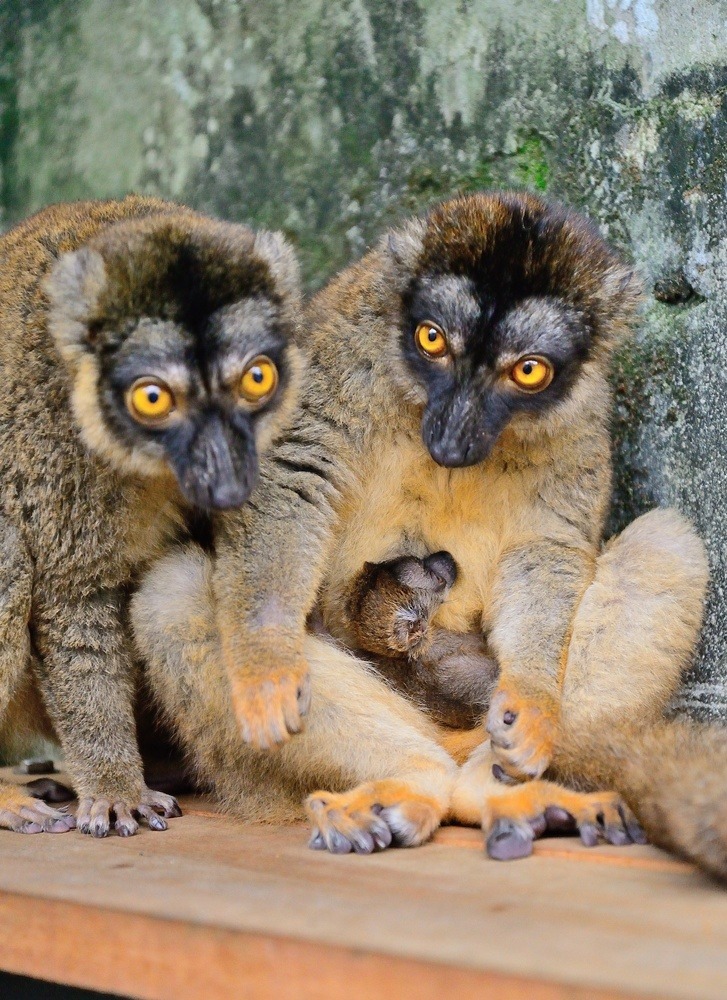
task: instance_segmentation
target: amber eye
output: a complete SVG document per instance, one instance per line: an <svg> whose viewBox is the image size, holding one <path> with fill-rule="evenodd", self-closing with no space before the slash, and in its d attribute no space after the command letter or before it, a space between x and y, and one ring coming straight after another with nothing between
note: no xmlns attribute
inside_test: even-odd
<svg viewBox="0 0 727 1000"><path fill-rule="evenodd" d="M241 378L239 388L241 396L249 402L259 404L274 394L278 384L278 372L274 363L267 356L259 356L252 360L245 370Z"/></svg>
<svg viewBox="0 0 727 1000"><path fill-rule="evenodd" d="M172 413L175 408L175 399L170 389L162 381L149 378L144 378L136 381L131 387L127 394L126 401L128 410L134 418L143 423L155 423L163 420Z"/></svg>
<svg viewBox="0 0 727 1000"><path fill-rule="evenodd" d="M517 362L511 371L511 378L519 388L530 391L540 391L546 388L552 380L554 372L549 362L542 358L536 357L526 357Z"/></svg>
<svg viewBox="0 0 727 1000"><path fill-rule="evenodd" d="M427 322L418 325L415 332L415 341L420 350L426 355L431 358L439 358L448 353L448 347L446 339L443 332L436 324Z"/></svg>

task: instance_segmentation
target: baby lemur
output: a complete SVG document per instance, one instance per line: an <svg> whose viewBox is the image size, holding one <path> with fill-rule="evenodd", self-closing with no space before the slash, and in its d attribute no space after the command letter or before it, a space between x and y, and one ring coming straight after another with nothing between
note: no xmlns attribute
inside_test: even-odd
<svg viewBox="0 0 727 1000"><path fill-rule="evenodd" d="M124 200L60 205L44 210L6 233L0 243L0 726L5 743L47 723L59 738L80 799L77 822L81 831L104 837L112 824L122 836L136 832L139 817L155 830L167 827L163 817L179 814L175 800L144 786L132 711L134 678L125 617L128 587L177 534L188 510L218 511L244 504L258 476L258 454L270 445L291 412L300 354L290 340L300 306L297 262L281 236L212 220L182 207L150 198L130 197ZM12 787L0 787L0 826L24 832L67 830L74 821Z"/></svg>
<svg viewBox="0 0 727 1000"><path fill-rule="evenodd" d="M407 556L377 564L367 562L353 584L346 608L358 652L375 655L373 662L377 670L394 687L416 703L437 723L452 728L470 729L481 720L488 707L497 676L497 664L488 651L484 636L479 631L459 633L433 624L433 618L449 594L457 576L456 564L448 552L437 552L423 559Z"/></svg>
<svg viewBox="0 0 727 1000"><path fill-rule="evenodd" d="M305 793L315 847L360 851L425 841L444 818L483 825L491 853L500 857L526 853L537 833L569 816L589 842L600 834L618 844L641 836L625 803L575 760L569 776L587 791L578 792L541 779L507 788L492 777L494 763L513 776L535 778L556 763L567 733L609 733L659 717L694 649L702 612L707 567L701 542L676 514L656 511L641 518L602 552L602 539L611 486L609 364L612 351L628 331L639 294L637 282L588 222L530 195L490 193L456 198L390 232L358 263L337 276L307 307L300 330L311 360L298 422L265 459L264 499L220 520L231 538L238 532L259 543L238 563L227 562L228 597L239 613L226 621L218 606L217 566L193 546L153 566L133 603L134 632L149 678L199 773L232 809L251 819L285 820L297 815ZM351 614L361 567L409 555L421 558L442 551L452 553L458 577L431 622L434 627L482 635L499 671L488 714L492 745L478 729L454 733L475 748L461 769L448 751L453 741L422 709L391 688L354 650L360 645ZM273 755L260 755L242 745L225 678L230 634L235 629L241 650L310 668L313 694L307 728ZM331 642L304 630L316 602ZM272 584L269 549L277 543L281 559ZM257 623L249 648L241 639Z"/></svg>

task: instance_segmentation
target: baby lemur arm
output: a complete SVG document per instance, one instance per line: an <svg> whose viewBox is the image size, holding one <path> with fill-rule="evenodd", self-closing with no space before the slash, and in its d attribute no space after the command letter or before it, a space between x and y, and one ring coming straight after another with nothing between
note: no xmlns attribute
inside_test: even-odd
<svg viewBox="0 0 727 1000"><path fill-rule="evenodd" d="M310 701L308 667L303 652L306 620L314 604L332 534L336 468L332 457L334 446L326 438L327 431L310 420L293 428L269 459L262 462L260 481L245 510L220 516L215 527L215 568L213 581L224 665L231 684L234 709L245 741L262 750L283 742L299 730Z"/></svg>

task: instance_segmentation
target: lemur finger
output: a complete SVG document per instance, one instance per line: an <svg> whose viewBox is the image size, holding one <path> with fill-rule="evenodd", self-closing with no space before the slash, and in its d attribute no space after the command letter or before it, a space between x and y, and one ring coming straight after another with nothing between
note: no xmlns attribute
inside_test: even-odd
<svg viewBox="0 0 727 1000"><path fill-rule="evenodd" d="M76 816L78 829L83 833L96 837L106 837L110 830L110 824L111 802L106 799L85 798L80 801Z"/></svg>
<svg viewBox="0 0 727 1000"><path fill-rule="evenodd" d="M499 818L495 822L487 837L486 844L486 850L489 857L496 860L513 860L523 858L532 854L535 835L531 825L504 818Z"/></svg>
<svg viewBox="0 0 727 1000"><path fill-rule="evenodd" d="M632 841L636 844L644 844L648 843L648 838L637 818L628 807L622 803L618 807L624 825L630 836Z"/></svg>
<svg viewBox="0 0 727 1000"><path fill-rule="evenodd" d="M176 818L182 816L182 811L176 798L169 794L152 789L146 788L142 794L141 801L142 805L148 806L166 818Z"/></svg>
<svg viewBox="0 0 727 1000"><path fill-rule="evenodd" d="M128 837L136 834L139 827L138 823L133 816L130 808L124 801L114 803L113 810L115 816L114 827L118 835L122 837Z"/></svg>
<svg viewBox="0 0 727 1000"><path fill-rule="evenodd" d="M599 830L597 824L590 821L584 821L578 825L579 835L583 844L588 847L596 847L599 841Z"/></svg>
<svg viewBox="0 0 727 1000"><path fill-rule="evenodd" d="M308 847L313 850L326 850L326 844L322 835L318 829L314 828L308 843Z"/></svg>
<svg viewBox="0 0 727 1000"><path fill-rule="evenodd" d="M135 811L146 823L151 830L156 831L164 831L168 829L168 825L165 819L161 816L151 807L143 804L139 804Z"/></svg>
<svg viewBox="0 0 727 1000"><path fill-rule="evenodd" d="M74 818L51 810L46 812L30 807L21 807L19 812L21 832L36 832L36 826L40 832L57 833L67 832L75 826Z"/></svg>

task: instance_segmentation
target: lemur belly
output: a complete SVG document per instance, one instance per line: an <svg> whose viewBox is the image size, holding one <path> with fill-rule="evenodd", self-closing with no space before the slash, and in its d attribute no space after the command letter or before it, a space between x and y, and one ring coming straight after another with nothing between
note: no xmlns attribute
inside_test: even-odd
<svg viewBox="0 0 727 1000"><path fill-rule="evenodd" d="M470 468L450 470L437 466L424 450L419 440L402 439L372 452L357 485L346 498L341 509L338 540L322 597L325 617L335 634L335 623L346 620L341 608L349 584L366 562L378 562L404 554L423 556L441 549L449 551L458 564L458 580L437 616L436 623L461 632L479 626L487 628L494 568L513 528L513 478L502 472L502 462L487 463ZM336 636L346 642L346 635Z"/></svg>

